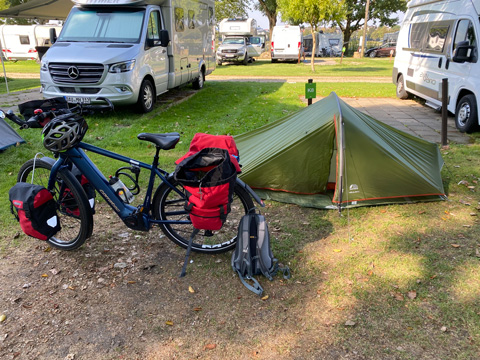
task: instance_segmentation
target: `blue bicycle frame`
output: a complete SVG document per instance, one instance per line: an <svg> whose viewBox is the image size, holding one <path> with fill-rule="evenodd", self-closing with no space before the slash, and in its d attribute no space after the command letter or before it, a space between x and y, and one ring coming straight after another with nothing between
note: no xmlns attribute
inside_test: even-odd
<svg viewBox="0 0 480 360"><path fill-rule="evenodd" d="M166 184L179 194L183 196L184 194L180 191L167 180L169 173L158 167L158 158L159 150L158 148L152 165L85 143L80 142L77 146L66 151L59 153L59 157L52 167L49 179L48 189L53 190L58 171L65 168L71 170L72 162L88 180L93 186L97 192L101 195L117 214L128 226L137 230L141 230L148 231L152 224L191 224L190 220L155 220L150 215L151 198L156 175L160 178L162 182ZM86 154L84 150L127 163L133 166L146 169L150 171L150 177L143 205L136 207L127 204L122 201L103 174L90 159ZM133 215L138 221L138 226L132 226L125 221L132 218Z"/></svg>

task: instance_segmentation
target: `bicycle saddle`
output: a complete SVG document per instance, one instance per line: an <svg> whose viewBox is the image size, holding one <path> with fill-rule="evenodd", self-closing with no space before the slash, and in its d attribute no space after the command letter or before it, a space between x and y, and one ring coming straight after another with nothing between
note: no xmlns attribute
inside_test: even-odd
<svg viewBox="0 0 480 360"><path fill-rule="evenodd" d="M155 134L151 133L142 133L137 136L137 139L151 142L161 149L164 150L168 150L173 149L178 142L180 138L180 134L176 132L172 132L170 133Z"/></svg>

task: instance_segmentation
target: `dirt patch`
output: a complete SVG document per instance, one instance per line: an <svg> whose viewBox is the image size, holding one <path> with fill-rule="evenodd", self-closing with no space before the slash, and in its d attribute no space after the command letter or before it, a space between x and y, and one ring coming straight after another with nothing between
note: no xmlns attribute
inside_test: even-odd
<svg viewBox="0 0 480 360"><path fill-rule="evenodd" d="M18 234L15 239L4 239L10 245L2 254L0 264L0 279L2 286L0 297L0 314L6 315L6 320L0 323L0 359L84 359L251 358L271 359L290 358L293 352L306 355L311 346L309 337L296 335L310 322L303 309L296 304L298 293L311 299L316 299L316 287L292 279L287 281L277 277L272 283L264 278L260 279L268 299L262 299L245 289L230 267L230 253L215 256L194 254L185 278L178 278L186 251L171 242L157 228L148 233L131 231L118 222L116 215L100 203L95 218L94 235L79 250L68 252L52 249L45 243ZM272 235L278 242L300 229L285 227L282 218L290 218L287 223L310 216L311 210L299 209L294 216L285 205L268 210L267 215L272 221ZM322 327L322 333L327 332L332 321L323 319L315 328ZM315 240L304 231L302 242ZM328 342L329 336L322 336L322 343Z"/></svg>

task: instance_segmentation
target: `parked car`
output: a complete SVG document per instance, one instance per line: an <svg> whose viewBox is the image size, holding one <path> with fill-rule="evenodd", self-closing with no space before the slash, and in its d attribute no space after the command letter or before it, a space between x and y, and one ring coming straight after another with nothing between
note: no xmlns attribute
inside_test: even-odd
<svg viewBox="0 0 480 360"><path fill-rule="evenodd" d="M392 54L392 56L396 56L396 44L392 43L387 43L377 47L371 48L365 51L365 57L372 57L370 58L389 56Z"/></svg>

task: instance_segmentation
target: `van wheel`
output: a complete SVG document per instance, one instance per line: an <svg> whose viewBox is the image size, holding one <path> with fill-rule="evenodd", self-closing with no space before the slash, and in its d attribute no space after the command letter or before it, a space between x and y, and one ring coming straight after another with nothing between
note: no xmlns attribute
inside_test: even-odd
<svg viewBox="0 0 480 360"><path fill-rule="evenodd" d="M375 58L376 56L376 51L372 51L369 55L370 58Z"/></svg>
<svg viewBox="0 0 480 360"><path fill-rule="evenodd" d="M410 95L405 89L404 79L403 75L400 75L397 81L396 92L397 97L400 99L404 100L409 98L410 96Z"/></svg>
<svg viewBox="0 0 480 360"><path fill-rule="evenodd" d="M272 57L271 62L272 63L276 63L277 61L277 59L273 59Z"/></svg>
<svg viewBox="0 0 480 360"><path fill-rule="evenodd" d="M192 85L193 89L198 90L202 89L204 85L204 74L203 70L201 70L198 78L193 81Z"/></svg>
<svg viewBox="0 0 480 360"><path fill-rule="evenodd" d="M139 95L137 103L137 108L139 112L143 113L147 113L153 110L154 104L156 99L155 92L152 82L148 79L144 79L142 83L140 88Z"/></svg>
<svg viewBox="0 0 480 360"><path fill-rule="evenodd" d="M218 60L216 62L218 66L221 66L222 65L222 61Z"/></svg>
<svg viewBox="0 0 480 360"><path fill-rule="evenodd" d="M247 65L248 63L249 58L248 57L248 53L245 53L245 57L242 63L244 64L242 65Z"/></svg>
<svg viewBox="0 0 480 360"><path fill-rule="evenodd" d="M473 133L478 127L478 119L477 104L475 96L473 94L469 94L462 97L458 103L456 108L455 117L455 122L457 129L461 132Z"/></svg>

